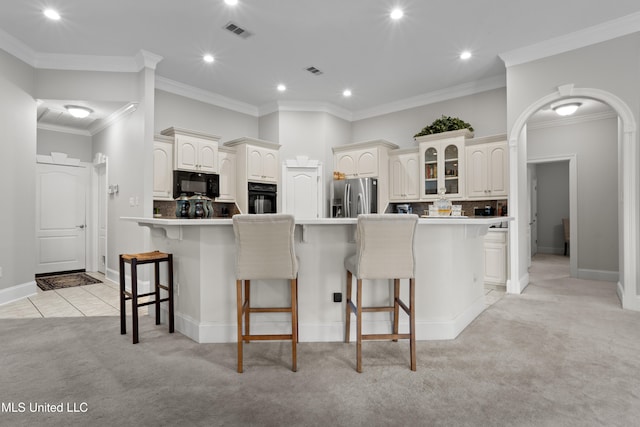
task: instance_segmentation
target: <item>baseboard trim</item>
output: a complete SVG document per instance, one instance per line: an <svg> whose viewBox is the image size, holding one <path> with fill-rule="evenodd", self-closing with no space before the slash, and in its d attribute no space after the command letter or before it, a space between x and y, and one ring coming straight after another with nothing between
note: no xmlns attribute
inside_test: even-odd
<svg viewBox="0 0 640 427"><path fill-rule="evenodd" d="M625 296L623 285L618 281L616 288L616 292L618 297L621 302L622 308L625 309L635 311L640 311L640 295L633 295L629 297Z"/></svg>
<svg viewBox="0 0 640 427"><path fill-rule="evenodd" d="M35 281L31 281L23 284L18 285L8 288L0 290L0 305L8 304L17 301L37 294L37 285Z"/></svg>
<svg viewBox="0 0 640 427"><path fill-rule="evenodd" d="M546 247L538 246L537 248L537 252L540 253L547 254L560 255L564 255L564 247Z"/></svg>
<svg viewBox="0 0 640 427"><path fill-rule="evenodd" d="M582 279L613 282L618 282L619 278L619 272L617 271L593 270L591 269L578 269L578 278Z"/></svg>
<svg viewBox="0 0 640 427"><path fill-rule="evenodd" d="M449 340L454 339L476 318L486 309L485 296L481 296L462 313L453 319L438 321L416 321L416 339L421 341L434 340ZM180 313L175 313L175 327L177 331L199 343L224 343L237 342L237 327L235 323L201 322ZM327 323L299 323L299 342L344 342L345 322L329 322ZM285 334L291 333L291 327L288 319L279 319L274 320L258 319L252 320L252 333L260 334L264 333ZM364 320L363 329L370 333L389 333L391 326L391 320ZM409 329L408 321L404 319L398 324L401 331ZM352 318L351 335L351 342L355 342L355 318ZM163 305L161 309L161 320L166 323L167 308ZM149 314L154 315L152 304L149 308Z"/></svg>

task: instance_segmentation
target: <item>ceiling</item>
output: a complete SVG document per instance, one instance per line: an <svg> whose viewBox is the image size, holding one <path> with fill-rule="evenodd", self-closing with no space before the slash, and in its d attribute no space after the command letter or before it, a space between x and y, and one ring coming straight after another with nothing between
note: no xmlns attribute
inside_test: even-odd
<svg viewBox="0 0 640 427"><path fill-rule="evenodd" d="M78 55L132 57L142 50L161 56L156 71L157 77L258 108L277 103L312 103L331 106L356 113L453 88L485 82L504 85L505 65L498 55L581 30L640 11L639 0L617 0L613 2L574 0L462 0L458 1L442 0L241 0L232 8L221 0L113 0L102 2L82 0L48 0L47 5L58 10L63 19L53 22L42 15L42 3L19 0L2 0L3 10L0 16L0 49L7 43L17 43L37 55ZM244 39L223 29L231 21L253 34ZM389 11L396 6L403 8L405 16L396 22L389 18ZM204 53L213 53L216 61L208 65L201 59ZM473 56L465 62L458 57L462 50L470 50ZM323 73L315 76L305 70L311 65ZM354 94L347 99L341 95L347 87ZM278 83L287 85L285 93L275 90Z"/></svg>

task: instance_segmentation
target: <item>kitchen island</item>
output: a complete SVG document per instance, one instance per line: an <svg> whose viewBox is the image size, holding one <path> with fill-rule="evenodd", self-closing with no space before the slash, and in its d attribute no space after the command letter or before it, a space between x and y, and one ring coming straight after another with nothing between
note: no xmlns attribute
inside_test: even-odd
<svg viewBox="0 0 640 427"><path fill-rule="evenodd" d="M232 219L160 219L126 217L121 220L132 221L150 229L150 249L174 253L175 307L175 324L178 331L199 343L236 342L235 245ZM440 218L420 218L415 239L416 271L416 335L418 340L453 339L485 309L483 250L483 238L489 227L510 219L503 217L463 218L444 217ZM346 276L344 261L348 255L355 252L355 232L357 220L350 218L296 219L295 248L299 261L299 341L304 342L340 341L344 339ZM288 303L287 281L265 281L253 280L252 285L252 305L284 305ZM287 315L256 313L252 319L252 330L256 333L286 333L291 330ZM364 304L369 305L386 304L392 294L391 281L381 280L374 283L365 280ZM388 332L391 324L389 313L372 313L364 316L362 330L366 333ZM400 296L407 301L408 285L403 280ZM400 328L408 329L408 317L400 315ZM342 302L334 302L334 293L342 295Z"/></svg>

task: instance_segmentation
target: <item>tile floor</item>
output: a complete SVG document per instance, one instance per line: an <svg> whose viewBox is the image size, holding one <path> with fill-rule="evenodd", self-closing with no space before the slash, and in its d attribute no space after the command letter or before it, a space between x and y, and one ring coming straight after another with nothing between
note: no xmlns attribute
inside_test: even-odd
<svg viewBox="0 0 640 427"><path fill-rule="evenodd" d="M88 274L97 278L104 283L47 291L38 290L37 295L11 303L0 306L0 318L17 318L103 316L119 316L119 298L118 293L119 285L106 279L103 274L89 272ZM505 294L504 287L486 285L485 290L486 306L491 305L502 298ZM130 303L127 303L127 311L130 315Z"/></svg>

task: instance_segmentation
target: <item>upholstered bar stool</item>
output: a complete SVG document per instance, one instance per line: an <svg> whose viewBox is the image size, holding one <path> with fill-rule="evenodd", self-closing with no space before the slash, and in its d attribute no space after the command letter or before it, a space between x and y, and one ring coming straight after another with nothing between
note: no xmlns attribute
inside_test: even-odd
<svg viewBox="0 0 640 427"><path fill-rule="evenodd" d="M416 370L415 325L415 280L414 237L418 219L417 215L397 214L368 214L358 216L356 239L356 253L344 260L347 273L347 288L345 342L350 342L350 327L351 313L355 313L357 324L357 371L362 373L362 340L389 340L410 339L410 358L411 370ZM362 279L394 279L393 304L389 306L373 307L363 307L362 300ZM393 312L392 334L362 334L362 312ZM409 317L409 333L399 333L398 319L400 307ZM400 298L400 279L409 279L409 303L408 307ZM354 305L352 300L352 275L357 279L357 301Z"/></svg>
<svg viewBox="0 0 640 427"><path fill-rule="evenodd" d="M156 325L160 325L160 302L168 302L168 314L169 332L174 333L174 308L173 285L173 258L172 254L155 251L153 252L134 254L121 254L119 258L120 278L120 302L121 334L126 334L126 312L125 303L128 299L132 301L132 314L133 344L138 343L138 308L146 305L155 304ZM138 280L137 267L144 264L154 264L154 291L142 294L138 294ZM160 263L167 262L168 270L168 281L167 285L160 284ZM125 287L125 263L131 264L131 292L127 291ZM142 302L137 301L141 298L153 296L153 300ZM168 296L161 299L160 290L162 289L168 292Z"/></svg>
<svg viewBox="0 0 640 427"><path fill-rule="evenodd" d="M298 264L294 248L294 233L295 223L293 215L275 214L242 214L233 216L233 224L236 246L237 335L237 369L239 373L243 372L243 343L255 340L292 340L292 371L297 371L298 311L297 302L298 286L297 282ZM290 284L291 304L287 307L251 307L251 283L252 279L288 279ZM291 314L291 334L267 334L255 335L250 333L250 313L275 313L283 312Z"/></svg>

